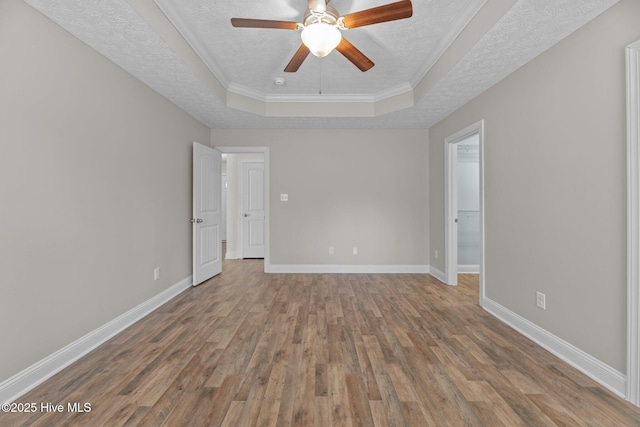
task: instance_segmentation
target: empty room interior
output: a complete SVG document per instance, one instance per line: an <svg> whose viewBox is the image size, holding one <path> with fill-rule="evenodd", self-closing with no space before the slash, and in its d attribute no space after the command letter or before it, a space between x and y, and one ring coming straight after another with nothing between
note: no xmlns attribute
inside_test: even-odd
<svg viewBox="0 0 640 427"><path fill-rule="evenodd" d="M640 425L640 3L636 0L273 0L250 2L151 0L78 1L0 0L0 320L4 327L0 356L0 425L415 426Z"/></svg>

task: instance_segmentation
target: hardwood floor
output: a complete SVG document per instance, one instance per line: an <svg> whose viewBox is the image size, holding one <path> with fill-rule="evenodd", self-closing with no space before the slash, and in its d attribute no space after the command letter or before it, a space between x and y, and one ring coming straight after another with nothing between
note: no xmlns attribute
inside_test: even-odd
<svg viewBox="0 0 640 427"><path fill-rule="evenodd" d="M458 288L447 287L428 275L323 274L263 274L261 260L225 261L223 274L182 294L23 397L18 402L63 404L64 411L0 415L1 426L100 426L338 426L567 426L640 426L640 410L622 400L483 311L477 304L477 276L462 274ZM91 412L68 412L68 403L89 403Z"/></svg>

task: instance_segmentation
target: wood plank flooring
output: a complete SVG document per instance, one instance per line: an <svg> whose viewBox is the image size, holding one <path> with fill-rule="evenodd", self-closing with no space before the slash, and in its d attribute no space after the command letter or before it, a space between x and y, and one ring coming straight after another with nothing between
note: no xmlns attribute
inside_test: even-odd
<svg viewBox="0 0 640 427"><path fill-rule="evenodd" d="M63 404L64 412L0 413L0 426L306 426L598 426L640 426L640 410L625 402L477 307L477 276L462 274L458 288L447 287L428 275L328 274L263 274L261 260L225 261L223 274L182 294L23 397L18 402ZM67 404L90 402L91 412L68 412Z"/></svg>

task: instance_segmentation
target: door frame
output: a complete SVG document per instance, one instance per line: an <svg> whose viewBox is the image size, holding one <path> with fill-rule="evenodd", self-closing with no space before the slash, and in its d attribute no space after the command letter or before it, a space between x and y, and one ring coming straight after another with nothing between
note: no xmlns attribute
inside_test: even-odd
<svg viewBox="0 0 640 427"><path fill-rule="evenodd" d="M244 191L244 170L243 168L245 163L264 163L264 159L242 159L238 161L239 165L238 181L239 193L240 197L237 198L238 225L237 242L238 254L240 259L244 259L244 234L245 230L243 217L244 207L243 205L245 196ZM267 205L266 204L267 196L265 187L263 196L265 199L265 218ZM266 167L264 173L266 178ZM266 221L265 223L265 233L266 231ZM266 239L265 241L265 251L266 249Z"/></svg>
<svg viewBox="0 0 640 427"><path fill-rule="evenodd" d="M640 407L640 156L640 40L626 47L626 81L627 103L627 372L627 400Z"/></svg>
<svg viewBox="0 0 640 427"><path fill-rule="evenodd" d="M485 268L484 261L485 257L484 206L484 120L480 120L445 138L445 224L445 284L453 286L457 285L458 266L457 257L456 209L457 203L456 178L457 143L477 133L479 141L479 181L480 237L479 288L479 303L482 307L485 295Z"/></svg>
<svg viewBox="0 0 640 427"><path fill-rule="evenodd" d="M223 153L230 154L263 154L264 166L264 186L265 208L265 232L264 273L271 273L270 248L270 172L269 147L260 146L252 147L241 147L225 146L223 147L217 146L211 145Z"/></svg>

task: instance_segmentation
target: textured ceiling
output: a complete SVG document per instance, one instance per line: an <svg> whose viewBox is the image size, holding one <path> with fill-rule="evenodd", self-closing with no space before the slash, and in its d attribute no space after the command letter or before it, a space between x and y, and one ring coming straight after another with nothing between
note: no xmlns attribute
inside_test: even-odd
<svg viewBox="0 0 640 427"><path fill-rule="evenodd" d="M310 55L296 74L281 72L301 42L298 31L232 28L229 21L231 17L243 17L300 21L306 5L306 0L213 1L143 0L82 1L78 0L25 0L61 26L211 128L428 128L614 4L618 0L522 0L518 1L480 0L414 0L413 18L344 31L344 35L377 64L364 74L335 51L321 60ZM246 100L268 107L273 99L292 103L298 117L267 117L228 107L230 98L237 95ZM404 100L377 117L349 117L350 102L356 100L375 105L375 101L401 94ZM331 5L344 14L388 3L383 0L332 0ZM307 112L329 99L341 106L342 117L320 117ZM469 43L462 52L452 52L456 38L468 23ZM274 84L275 77L284 77L287 83L281 87ZM492 24L478 34L483 22ZM451 61L440 66L438 59ZM512 7L500 9L505 3Z"/></svg>
<svg viewBox="0 0 640 427"><path fill-rule="evenodd" d="M426 70L425 61L442 53L441 42L447 46L485 1L474 0L438 0L413 2L413 18L342 31L342 35L373 60L375 67L364 74L336 51L322 59L310 55L297 73L284 73L283 69L301 44L300 32L296 30L255 29L235 28L230 25L230 17L244 17L302 22L307 5L306 0L263 0L259 2L212 2L208 0L194 0L187 2L176 0L156 0L156 2L214 72L223 85L233 84L268 95L317 94L321 85L323 94L374 94L404 85L411 81L422 78ZM338 9L341 15L390 3L395 0L332 0L329 5ZM273 84L276 77L283 77L287 84L280 86Z"/></svg>

